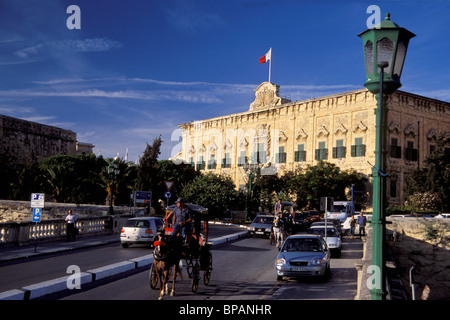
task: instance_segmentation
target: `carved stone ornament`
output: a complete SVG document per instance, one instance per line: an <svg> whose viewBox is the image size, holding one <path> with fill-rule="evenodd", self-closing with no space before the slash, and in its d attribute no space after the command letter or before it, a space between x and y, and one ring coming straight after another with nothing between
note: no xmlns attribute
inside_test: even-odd
<svg viewBox="0 0 450 320"><path fill-rule="evenodd" d="M305 129L301 129L296 133L295 137L297 140L301 138L305 139L309 136L308 135L304 130Z"/></svg>
<svg viewBox="0 0 450 320"><path fill-rule="evenodd" d="M268 82L263 82L255 91L255 98L254 102L250 104L250 111L269 108L275 106L282 104L282 98L278 96L279 90L279 86L273 84Z"/></svg>
<svg viewBox="0 0 450 320"><path fill-rule="evenodd" d="M405 136L412 135L414 138L417 134L417 129L411 124L407 124L409 125L405 128L404 132Z"/></svg>
<svg viewBox="0 0 450 320"><path fill-rule="evenodd" d="M358 121L353 128L352 131L355 132L359 129L360 130L364 132L367 131L368 127L361 121Z"/></svg>

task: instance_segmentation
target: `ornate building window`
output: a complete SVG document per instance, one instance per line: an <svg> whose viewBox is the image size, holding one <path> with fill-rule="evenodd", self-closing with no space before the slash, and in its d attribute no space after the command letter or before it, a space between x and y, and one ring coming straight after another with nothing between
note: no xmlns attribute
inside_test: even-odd
<svg viewBox="0 0 450 320"><path fill-rule="evenodd" d="M225 157L223 158L222 159L222 168L231 168L231 159L229 153L225 153Z"/></svg>
<svg viewBox="0 0 450 320"><path fill-rule="evenodd" d="M357 137L359 138L355 138L355 144L351 146L351 156L354 157L363 157L365 156L366 146L367 145L363 144L363 138L361 137Z"/></svg>
<svg viewBox="0 0 450 320"><path fill-rule="evenodd" d="M294 161L297 162L302 162L306 161L306 151L304 149L304 144L299 144L297 147L297 151L295 151L295 156Z"/></svg>
<svg viewBox="0 0 450 320"><path fill-rule="evenodd" d="M345 158L346 150L346 149L344 145L344 140L342 139L338 139L340 140L336 140L336 147L333 148L333 153L332 155L333 159L338 159Z"/></svg>
<svg viewBox="0 0 450 320"><path fill-rule="evenodd" d="M199 160L198 162L197 160L196 166L196 170L204 170L205 168L205 162L202 155L201 157L200 155Z"/></svg>
<svg viewBox="0 0 450 320"><path fill-rule="evenodd" d="M405 149L405 159L411 161L417 161L418 159L418 150L414 148L414 141L407 140L407 145Z"/></svg>
<svg viewBox="0 0 450 320"><path fill-rule="evenodd" d="M318 149L315 149L315 160L327 160L328 156L328 150L325 146L326 143L323 141L318 143Z"/></svg>
<svg viewBox="0 0 450 320"><path fill-rule="evenodd" d="M286 163L286 153L284 151L284 146L279 146L279 151L276 155L276 163L280 164L281 163Z"/></svg>
<svg viewBox="0 0 450 320"><path fill-rule="evenodd" d="M245 153L245 151L241 151L240 154L239 158L238 156L237 166L239 167L243 167L247 161L246 151Z"/></svg>
<svg viewBox="0 0 450 320"><path fill-rule="evenodd" d="M396 138L391 138L391 142L389 152L391 158L401 158L401 146L398 145L398 139Z"/></svg>
<svg viewBox="0 0 450 320"><path fill-rule="evenodd" d="M215 155L211 155L210 158L210 160L208 160L208 169L216 169L216 164Z"/></svg>

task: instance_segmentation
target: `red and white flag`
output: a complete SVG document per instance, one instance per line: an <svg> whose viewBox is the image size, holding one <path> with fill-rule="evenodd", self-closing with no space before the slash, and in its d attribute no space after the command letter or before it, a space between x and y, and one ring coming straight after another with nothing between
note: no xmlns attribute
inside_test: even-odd
<svg viewBox="0 0 450 320"><path fill-rule="evenodd" d="M263 57L259 58L260 64L264 63L270 60L271 60L271 58L272 48L269 49L269 50Z"/></svg>

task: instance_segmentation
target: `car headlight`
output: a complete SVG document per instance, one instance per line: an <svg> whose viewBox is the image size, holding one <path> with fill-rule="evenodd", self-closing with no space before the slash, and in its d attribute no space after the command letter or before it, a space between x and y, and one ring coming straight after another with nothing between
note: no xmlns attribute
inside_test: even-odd
<svg viewBox="0 0 450 320"><path fill-rule="evenodd" d="M286 264L286 260L283 258L279 258L278 260L277 258L276 265L282 266L280 265L284 265Z"/></svg>
<svg viewBox="0 0 450 320"><path fill-rule="evenodd" d="M311 260L309 264L312 265L320 265L325 263L325 260L318 258L314 258L316 259Z"/></svg>

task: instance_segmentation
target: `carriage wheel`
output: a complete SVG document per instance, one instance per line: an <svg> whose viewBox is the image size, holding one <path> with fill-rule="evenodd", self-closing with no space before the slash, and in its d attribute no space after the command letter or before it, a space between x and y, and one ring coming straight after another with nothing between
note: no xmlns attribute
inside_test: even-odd
<svg viewBox="0 0 450 320"><path fill-rule="evenodd" d="M209 252L208 259L208 265L204 272L204 278L203 276L204 284L207 285L208 285L211 277L212 265L212 256L211 252Z"/></svg>
<svg viewBox="0 0 450 320"><path fill-rule="evenodd" d="M154 269L154 266L153 263L150 270L149 279L151 289L156 289L158 282L157 274L156 273Z"/></svg>
<svg viewBox="0 0 450 320"><path fill-rule="evenodd" d="M199 276L200 270L199 266L198 261L196 261L194 267L193 265L192 274L192 292L195 293L197 292L199 283Z"/></svg>

